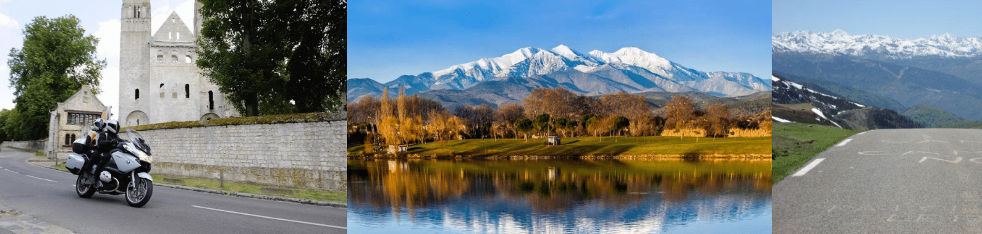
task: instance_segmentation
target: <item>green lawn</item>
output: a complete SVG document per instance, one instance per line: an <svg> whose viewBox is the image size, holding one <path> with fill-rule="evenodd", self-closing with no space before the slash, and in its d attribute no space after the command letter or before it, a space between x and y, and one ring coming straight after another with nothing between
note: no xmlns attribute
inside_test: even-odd
<svg viewBox="0 0 982 234"><path fill-rule="evenodd" d="M773 134L773 142L774 146L773 151L774 159L772 163L772 172L774 183L776 183L800 167L816 155L840 141L859 132L858 131L820 125L796 123L774 123Z"/></svg>
<svg viewBox="0 0 982 234"><path fill-rule="evenodd" d="M433 142L410 146L408 153L423 156L452 156L475 157L498 156L557 156L561 157L578 156L639 156L662 155L687 155L691 156L706 155L769 155L771 147L771 137L737 138L707 138L655 136L642 137L588 137L566 138L562 139L563 145L549 146L545 145L545 139L531 139L527 141L519 139L474 139ZM348 148L348 155L362 155L364 145L355 145Z"/></svg>

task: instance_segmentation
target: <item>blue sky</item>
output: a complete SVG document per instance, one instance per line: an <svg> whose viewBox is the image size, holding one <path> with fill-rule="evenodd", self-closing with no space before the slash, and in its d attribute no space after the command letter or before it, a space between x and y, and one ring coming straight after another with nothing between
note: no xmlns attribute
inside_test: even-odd
<svg viewBox="0 0 982 234"><path fill-rule="evenodd" d="M821 1L809 0L775 0L773 4L773 32L778 33L802 30L811 31L829 31L841 29L853 34L868 34L885 35L905 39L914 39L947 33L963 37L982 37L982 28L978 25L982 20L982 1L975 0L967 1L900 1L878 0L825 0Z"/></svg>
<svg viewBox="0 0 982 234"><path fill-rule="evenodd" d="M705 71L724 71L749 72L760 77L768 77L770 72L771 1L528 1L514 0L492 1L427 0L419 1L393 1L362 0L349 2L348 35L348 78L372 78L382 82L390 81L400 75L433 71L482 58L499 56L527 46L549 49L559 44L565 44L584 53L595 49L610 52L629 46L638 47L689 67Z"/></svg>
<svg viewBox="0 0 982 234"><path fill-rule="evenodd" d="M9 77L10 71L7 65L8 55L11 48L21 48L23 41L22 29L36 16L45 16L52 18L72 14L79 18L81 26L85 29L87 34L93 35L100 39L97 49L97 57L106 59L107 67L103 70L99 98L104 104L112 106L114 112L118 112L119 48L119 38L121 6L123 0L88 0L84 1L72 0L0 0L0 108L10 109L14 107L13 98L13 90L9 85ZM193 19L193 0L151 0L152 31L156 31L170 13L176 11L185 23L189 25Z"/></svg>

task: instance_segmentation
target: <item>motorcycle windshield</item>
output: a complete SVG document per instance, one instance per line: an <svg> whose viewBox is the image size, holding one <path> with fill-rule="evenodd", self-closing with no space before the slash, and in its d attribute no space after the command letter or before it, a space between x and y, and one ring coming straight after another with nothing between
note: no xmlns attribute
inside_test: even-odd
<svg viewBox="0 0 982 234"><path fill-rule="evenodd" d="M131 142L138 148L148 154L150 154L150 149L148 145L146 143L143 137L136 131L131 129L126 131L129 137Z"/></svg>

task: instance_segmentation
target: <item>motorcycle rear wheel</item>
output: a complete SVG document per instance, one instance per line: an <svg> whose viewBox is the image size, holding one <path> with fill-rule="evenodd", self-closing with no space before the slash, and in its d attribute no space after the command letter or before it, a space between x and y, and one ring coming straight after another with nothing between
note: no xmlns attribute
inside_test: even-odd
<svg viewBox="0 0 982 234"><path fill-rule="evenodd" d="M80 172L75 185L75 190L78 196L82 198L88 198L92 196L95 192L95 190L92 185L85 185L84 181L88 178L84 175L90 175L84 171L81 172Z"/></svg>

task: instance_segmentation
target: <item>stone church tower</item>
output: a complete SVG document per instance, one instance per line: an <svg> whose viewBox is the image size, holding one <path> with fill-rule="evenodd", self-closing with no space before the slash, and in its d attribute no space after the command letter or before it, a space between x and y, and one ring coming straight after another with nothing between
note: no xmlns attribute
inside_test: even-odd
<svg viewBox="0 0 982 234"><path fill-rule="evenodd" d="M194 32L190 30L181 18L173 11L162 25L155 33L151 34L151 6L149 0L123 0L121 9L119 107L119 120L122 126L129 126L176 121L190 121L233 116L239 116L233 107L229 105L217 86L204 77L196 66L195 41L201 25L200 4L195 3Z"/></svg>

